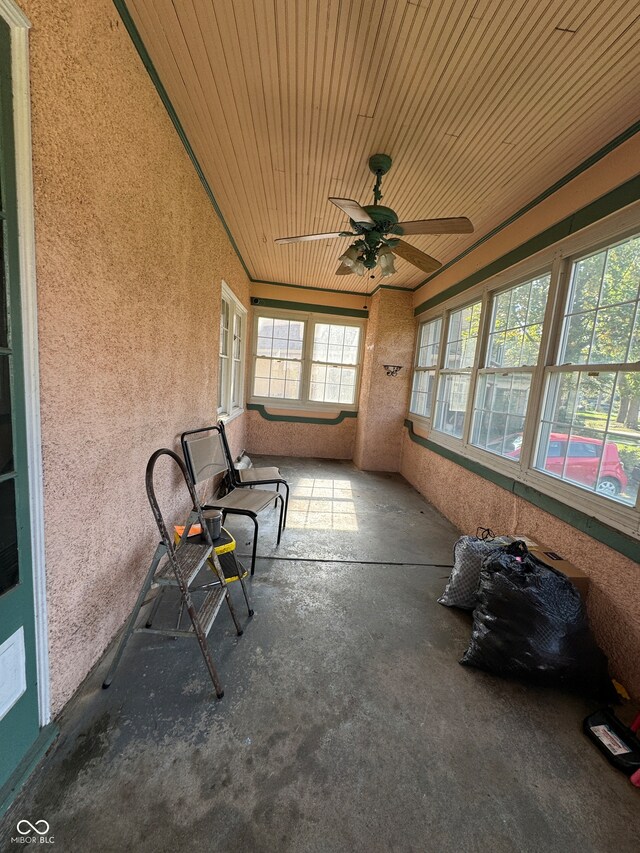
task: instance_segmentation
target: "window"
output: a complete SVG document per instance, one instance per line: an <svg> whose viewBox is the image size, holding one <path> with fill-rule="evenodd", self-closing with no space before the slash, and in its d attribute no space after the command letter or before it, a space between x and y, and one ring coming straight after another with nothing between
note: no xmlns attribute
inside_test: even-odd
<svg viewBox="0 0 640 853"><path fill-rule="evenodd" d="M358 362L360 329L356 327L324 323L314 323L314 331L310 391L310 401L338 403L350 405L355 402L357 371L356 366Z"/></svg>
<svg viewBox="0 0 640 853"><path fill-rule="evenodd" d="M257 317L257 357L255 361L253 395L260 397L296 400L300 399L304 335L304 325L303 321L266 317Z"/></svg>
<svg viewBox="0 0 640 853"><path fill-rule="evenodd" d="M440 373L436 397L435 429L458 438L462 438L472 370L474 363L481 311L481 300L451 313L449 317L443 368Z"/></svg>
<svg viewBox="0 0 640 853"><path fill-rule="evenodd" d="M421 324L419 328L410 407L410 412L424 418L430 418L432 413L434 392L436 380L436 369L438 364L442 323L442 319L438 319Z"/></svg>
<svg viewBox="0 0 640 853"><path fill-rule="evenodd" d="M227 285L223 281L220 320L220 334L217 415L232 415L242 411L244 403L245 325L246 321L246 310Z"/></svg>
<svg viewBox="0 0 640 853"><path fill-rule="evenodd" d="M545 311L551 275L545 275L531 280L494 295L492 299L491 318L488 331L485 367L479 370L474 406L471 442L476 446L508 458L519 459L533 373L538 360Z"/></svg>
<svg viewBox="0 0 640 853"><path fill-rule="evenodd" d="M292 401L311 408L341 407L352 408L356 407L362 331L362 324L357 322L339 323L321 315L305 314L287 315L283 314L261 314L256 317L254 339L254 364L252 394L255 399L268 400Z"/></svg>
<svg viewBox="0 0 640 853"><path fill-rule="evenodd" d="M638 473L640 464L640 430L639 426L640 386L640 237L635 237L573 261L556 362L546 373L546 392L535 467L542 471L619 502L634 505L638 494ZM558 457L549 455L549 447L556 441L563 442L567 450Z"/></svg>
<svg viewBox="0 0 640 853"><path fill-rule="evenodd" d="M640 202L589 229L574 234L475 287L464 296L453 297L424 318L418 329L408 417L417 419L416 433L483 466L554 498L633 537L640 537Z"/></svg>

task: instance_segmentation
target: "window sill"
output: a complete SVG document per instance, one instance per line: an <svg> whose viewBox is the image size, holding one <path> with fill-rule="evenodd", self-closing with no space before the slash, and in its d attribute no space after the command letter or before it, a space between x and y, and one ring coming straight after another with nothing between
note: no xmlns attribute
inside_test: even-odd
<svg viewBox="0 0 640 853"><path fill-rule="evenodd" d="M222 422L226 425L245 413L245 408L237 408L231 414L224 413L220 413L217 415L217 419Z"/></svg>

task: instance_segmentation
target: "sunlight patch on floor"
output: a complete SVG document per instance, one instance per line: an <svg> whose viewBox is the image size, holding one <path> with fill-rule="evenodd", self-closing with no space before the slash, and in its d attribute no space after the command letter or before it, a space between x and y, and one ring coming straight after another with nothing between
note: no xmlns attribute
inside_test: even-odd
<svg viewBox="0 0 640 853"><path fill-rule="evenodd" d="M296 497L344 499L350 500L352 496L351 480L316 479L314 478L302 478L294 484L292 490L292 495Z"/></svg>
<svg viewBox="0 0 640 853"><path fill-rule="evenodd" d="M287 528L345 531L358 531L355 505L352 499L352 489L350 480L302 478L293 485L287 516Z"/></svg>

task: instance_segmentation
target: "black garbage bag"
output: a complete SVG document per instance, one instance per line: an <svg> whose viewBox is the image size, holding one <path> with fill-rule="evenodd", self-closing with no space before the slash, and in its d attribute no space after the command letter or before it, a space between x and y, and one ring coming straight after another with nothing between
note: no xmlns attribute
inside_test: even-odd
<svg viewBox="0 0 640 853"><path fill-rule="evenodd" d="M595 642L589 629L587 615L580 593L566 576L542 563L529 553L524 542L516 542L486 556L482 564L477 604L473 614L473 626L470 644L461 661L463 665L474 666L502 676L528 679L541 684L563 687L603 701L615 701L615 691L608 675L607 659Z"/></svg>

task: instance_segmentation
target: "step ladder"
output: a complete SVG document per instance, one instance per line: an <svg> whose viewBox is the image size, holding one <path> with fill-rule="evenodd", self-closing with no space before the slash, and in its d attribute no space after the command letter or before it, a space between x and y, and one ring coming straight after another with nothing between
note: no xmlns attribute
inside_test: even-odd
<svg viewBox="0 0 640 853"><path fill-rule="evenodd" d="M178 455L169 449L162 449L155 452L149 460L146 472L147 495L161 536L135 605L118 645L108 673L102 685L104 689L109 688L128 641L133 633L144 632L179 637L196 637L218 698L223 698L224 692L206 640L222 604L226 601L238 635L244 634L230 598L225 576L221 568L199 501L184 464ZM184 526L183 535L176 542L170 537L155 494L153 478L156 463L163 456L168 456L178 465L188 489L193 507ZM157 628L152 625L162 596L167 587L177 587L180 593L180 608L175 628ZM201 570L207 563L214 571L217 578L214 582L194 587L193 583ZM144 626L135 627L141 608L152 603L152 609ZM207 592L198 610L195 606L192 596L193 591ZM244 582L241 582L249 616L253 615ZM182 628L182 616L186 609L191 623L188 628ZM198 538L189 535L194 525L199 525L201 534Z"/></svg>

